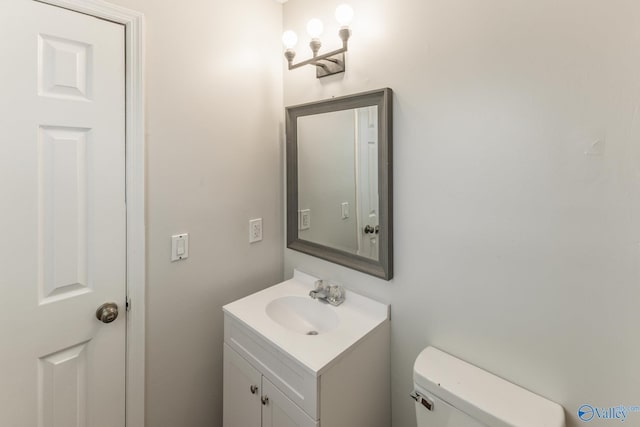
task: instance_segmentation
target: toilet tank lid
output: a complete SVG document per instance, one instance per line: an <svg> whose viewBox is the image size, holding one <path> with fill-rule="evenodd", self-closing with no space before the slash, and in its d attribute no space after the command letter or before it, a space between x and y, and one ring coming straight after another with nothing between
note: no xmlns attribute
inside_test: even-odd
<svg viewBox="0 0 640 427"><path fill-rule="evenodd" d="M557 404L470 364L454 357L433 347L426 347L416 359L414 367L414 381L417 387L436 396L475 419L491 427L565 427L564 409Z"/></svg>

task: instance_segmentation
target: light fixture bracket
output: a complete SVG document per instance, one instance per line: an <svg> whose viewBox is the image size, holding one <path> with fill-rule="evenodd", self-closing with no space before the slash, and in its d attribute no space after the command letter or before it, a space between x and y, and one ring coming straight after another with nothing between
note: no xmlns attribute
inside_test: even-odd
<svg viewBox="0 0 640 427"><path fill-rule="evenodd" d="M315 63L316 67L316 77L320 78L344 72L345 70L345 56L344 52L339 54L333 55L325 59L319 60Z"/></svg>

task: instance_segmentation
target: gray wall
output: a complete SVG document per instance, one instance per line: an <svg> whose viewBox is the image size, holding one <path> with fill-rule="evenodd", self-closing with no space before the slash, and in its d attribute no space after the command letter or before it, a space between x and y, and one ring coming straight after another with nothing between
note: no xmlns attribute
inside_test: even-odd
<svg viewBox="0 0 640 427"><path fill-rule="evenodd" d="M570 427L582 425L575 412L583 402L601 406L640 404L639 275L640 243L640 39L638 35L640 3L632 1L562 0L517 1L489 0L349 0L356 12L346 74L317 81L313 67L284 72L284 103L290 105L388 86L394 90L395 278L388 283L290 250L285 250L285 276L290 276L294 267L327 278L392 305L392 361L393 427L415 426L414 408L409 397L413 361L423 346L434 345L565 406ZM303 35L306 22L315 15L325 21L324 48L339 46L332 11L340 1L292 0L284 5L284 27ZM306 37L300 37L298 59L309 57ZM625 424L639 425L640 414L630 414ZM591 421L594 426L613 425L605 421Z"/></svg>
<svg viewBox="0 0 640 427"><path fill-rule="evenodd" d="M580 425L575 413L581 402L597 405L640 404L640 346L636 331L640 323L638 273L640 257L639 134L640 63L637 33L640 5L631 1L542 0L535 2L455 0L350 0L356 12L346 74L317 81L313 67L284 72L284 106L388 86L395 90L395 279L386 282L285 249L285 277L294 267L339 281L353 289L392 305L393 427L414 426L413 408L408 397L413 359L425 345L435 345L564 405L572 427ZM147 15L148 321L147 426L217 426L221 421L222 304L282 280L283 210L282 90L281 7L270 0L206 1L111 0ZM339 46L330 24L337 1L293 0L284 6L284 26L304 35L304 24L314 15L326 20L325 49ZM169 235L191 232L190 259L179 263L169 263ZM263 216L265 241L248 246L248 218ZM298 59L307 58L306 40L300 40ZM627 424L638 421L640 415L631 414Z"/></svg>
<svg viewBox="0 0 640 427"><path fill-rule="evenodd" d="M119 4L146 13L147 167L148 320L147 343L147 427L203 427L220 426L222 422L222 380L223 304L281 281L283 260L282 131L279 123L282 116L281 7L278 3L265 0L222 1L218 0L191 0L184 2L149 0L113 0ZM170 263L170 234L190 232L190 258L182 262ZM255 217L263 217L264 241L252 245L248 243L248 220Z"/></svg>

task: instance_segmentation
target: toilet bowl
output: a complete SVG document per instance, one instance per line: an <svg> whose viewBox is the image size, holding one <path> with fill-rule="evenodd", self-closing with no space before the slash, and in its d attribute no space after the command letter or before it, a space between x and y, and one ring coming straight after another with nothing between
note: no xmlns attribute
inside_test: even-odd
<svg viewBox="0 0 640 427"><path fill-rule="evenodd" d="M417 427L565 427L564 409L559 405L435 348L427 347L418 356L414 365L414 390L410 395L416 402Z"/></svg>

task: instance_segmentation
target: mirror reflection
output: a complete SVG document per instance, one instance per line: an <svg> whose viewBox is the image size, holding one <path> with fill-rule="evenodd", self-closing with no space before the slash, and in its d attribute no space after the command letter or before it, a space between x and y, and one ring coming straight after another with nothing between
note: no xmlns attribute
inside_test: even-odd
<svg viewBox="0 0 640 427"><path fill-rule="evenodd" d="M379 252L378 147L378 106L371 106L297 117L298 152L298 238L375 260L379 260Z"/></svg>

